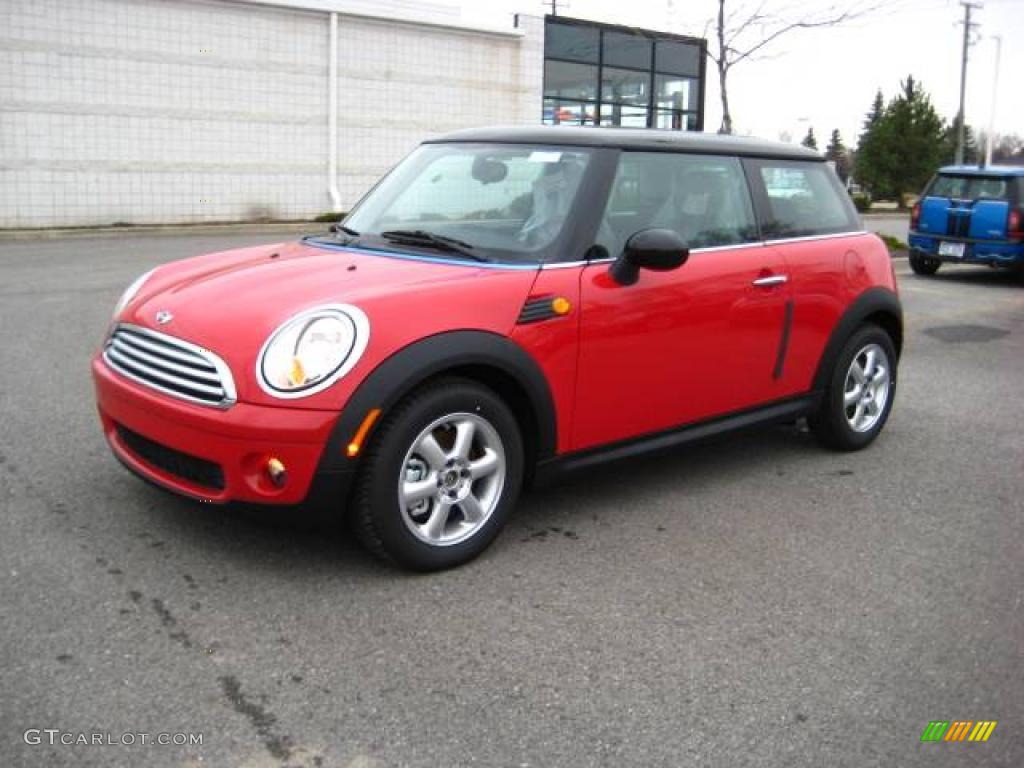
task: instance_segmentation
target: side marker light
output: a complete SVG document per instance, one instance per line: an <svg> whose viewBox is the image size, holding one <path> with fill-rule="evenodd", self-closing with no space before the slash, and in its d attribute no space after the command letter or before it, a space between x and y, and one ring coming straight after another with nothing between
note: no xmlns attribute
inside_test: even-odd
<svg viewBox="0 0 1024 768"><path fill-rule="evenodd" d="M354 458L359 454L363 446L364 441L369 431L382 413L381 408L375 408L369 411L347 447L346 453L349 458Z"/></svg>
<svg viewBox="0 0 1024 768"><path fill-rule="evenodd" d="M563 316L569 313L572 307L571 302L564 297L559 296L553 299L551 303L551 309L556 315Z"/></svg>

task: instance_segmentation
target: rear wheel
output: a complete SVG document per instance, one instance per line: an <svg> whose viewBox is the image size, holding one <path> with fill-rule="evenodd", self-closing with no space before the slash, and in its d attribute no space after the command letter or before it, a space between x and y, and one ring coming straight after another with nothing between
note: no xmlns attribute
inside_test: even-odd
<svg viewBox="0 0 1024 768"><path fill-rule="evenodd" d="M356 490L352 512L355 529L365 546L380 557L414 570L436 570L461 564L479 555L499 533L517 499L523 473L523 447L516 420L504 402L491 390L465 379L446 379L435 382L400 403L381 426L366 457Z"/></svg>
<svg viewBox="0 0 1024 768"><path fill-rule="evenodd" d="M865 325L856 331L846 343L836 360L819 411L807 420L811 430L823 445L838 450L858 450L870 444L884 427L892 407L896 384L896 352L891 339L885 331L874 325Z"/></svg>
<svg viewBox="0 0 1024 768"><path fill-rule="evenodd" d="M918 252L911 251L909 255L909 262L912 270L915 274L928 276L933 275L938 271L941 264L940 260L936 258L927 256Z"/></svg>

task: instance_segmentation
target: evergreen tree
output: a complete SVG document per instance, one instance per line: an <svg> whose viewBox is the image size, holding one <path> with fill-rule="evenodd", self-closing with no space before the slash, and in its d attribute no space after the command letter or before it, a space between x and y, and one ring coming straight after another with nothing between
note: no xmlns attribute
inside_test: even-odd
<svg viewBox="0 0 1024 768"><path fill-rule="evenodd" d="M904 193L919 191L941 163L945 144L946 126L935 110L928 95L911 75L901 84L901 93L885 107L880 116L876 116L880 96L876 96L872 110L868 115L858 149L855 173L859 182L870 190L872 197L898 199L902 203Z"/></svg>
<svg viewBox="0 0 1024 768"><path fill-rule="evenodd" d="M850 163L847 149L842 141L839 130L833 129L825 154L826 159L834 163L836 172L840 179L845 183L849 176L849 171Z"/></svg>
<svg viewBox="0 0 1024 768"><path fill-rule="evenodd" d="M933 107L930 98L911 75L902 85L902 92L887 109L882 124L888 123L887 137L890 144L885 158L888 163L885 169L891 191L901 203L904 193L919 192L941 163L945 128L944 123Z"/></svg>
<svg viewBox="0 0 1024 768"><path fill-rule="evenodd" d="M960 118L958 114L949 125L944 134L943 139L942 164L951 164L955 163ZM979 148L972 129L970 125L965 125L964 164L971 165L978 163L981 159Z"/></svg>
<svg viewBox="0 0 1024 768"><path fill-rule="evenodd" d="M882 118L884 114L885 106L884 98L881 89L877 89L875 97L871 109L867 114L864 125L865 132L870 131Z"/></svg>
<svg viewBox="0 0 1024 768"><path fill-rule="evenodd" d="M801 144L806 147L817 150L817 142L813 131L813 127L809 127L806 135L802 141Z"/></svg>
<svg viewBox="0 0 1024 768"><path fill-rule="evenodd" d="M846 148L842 140L838 129L833 129L825 155L827 159L836 160L840 157L846 154Z"/></svg>
<svg viewBox="0 0 1024 768"><path fill-rule="evenodd" d="M863 125L864 129L860 136L853 171L856 179L860 185L872 195L878 197L884 196L883 188L885 184L880 172L882 151L881 126L885 113L885 104L882 90L878 89Z"/></svg>

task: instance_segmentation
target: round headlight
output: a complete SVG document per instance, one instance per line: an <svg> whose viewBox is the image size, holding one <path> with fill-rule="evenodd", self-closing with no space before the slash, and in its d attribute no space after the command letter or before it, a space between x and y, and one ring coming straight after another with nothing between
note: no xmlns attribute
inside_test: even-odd
<svg viewBox="0 0 1024 768"><path fill-rule="evenodd" d="M269 338L261 351L258 362L258 378L261 386L267 393L280 398L302 397L321 391L339 379L355 366L366 347L369 336L369 323L364 313L356 307L348 305L328 305L311 309L294 316L279 327Z"/></svg>
<svg viewBox="0 0 1024 768"><path fill-rule="evenodd" d="M116 319L127 305L136 295L146 281L152 274L155 270L155 268L146 272L134 280L125 290L118 301L113 312L113 317Z"/></svg>

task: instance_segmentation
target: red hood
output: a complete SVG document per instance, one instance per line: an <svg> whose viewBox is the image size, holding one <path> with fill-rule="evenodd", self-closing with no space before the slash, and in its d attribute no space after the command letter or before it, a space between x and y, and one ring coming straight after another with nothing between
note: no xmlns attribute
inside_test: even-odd
<svg viewBox="0 0 1024 768"><path fill-rule="evenodd" d="M118 319L163 332L210 349L223 358L233 372L239 400L295 407L339 409L356 385L381 361L415 340L448 330L477 329L507 335L514 325L536 275L534 269L508 269L409 258L295 242L260 246L204 255L163 265L149 279ZM266 396L255 380L255 363L264 341L281 323L302 310L328 303L353 303L366 313L370 322L370 342L359 364L336 385L307 399L283 401ZM167 310L174 316L165 326L155 323L156 312Z"/></svg>

